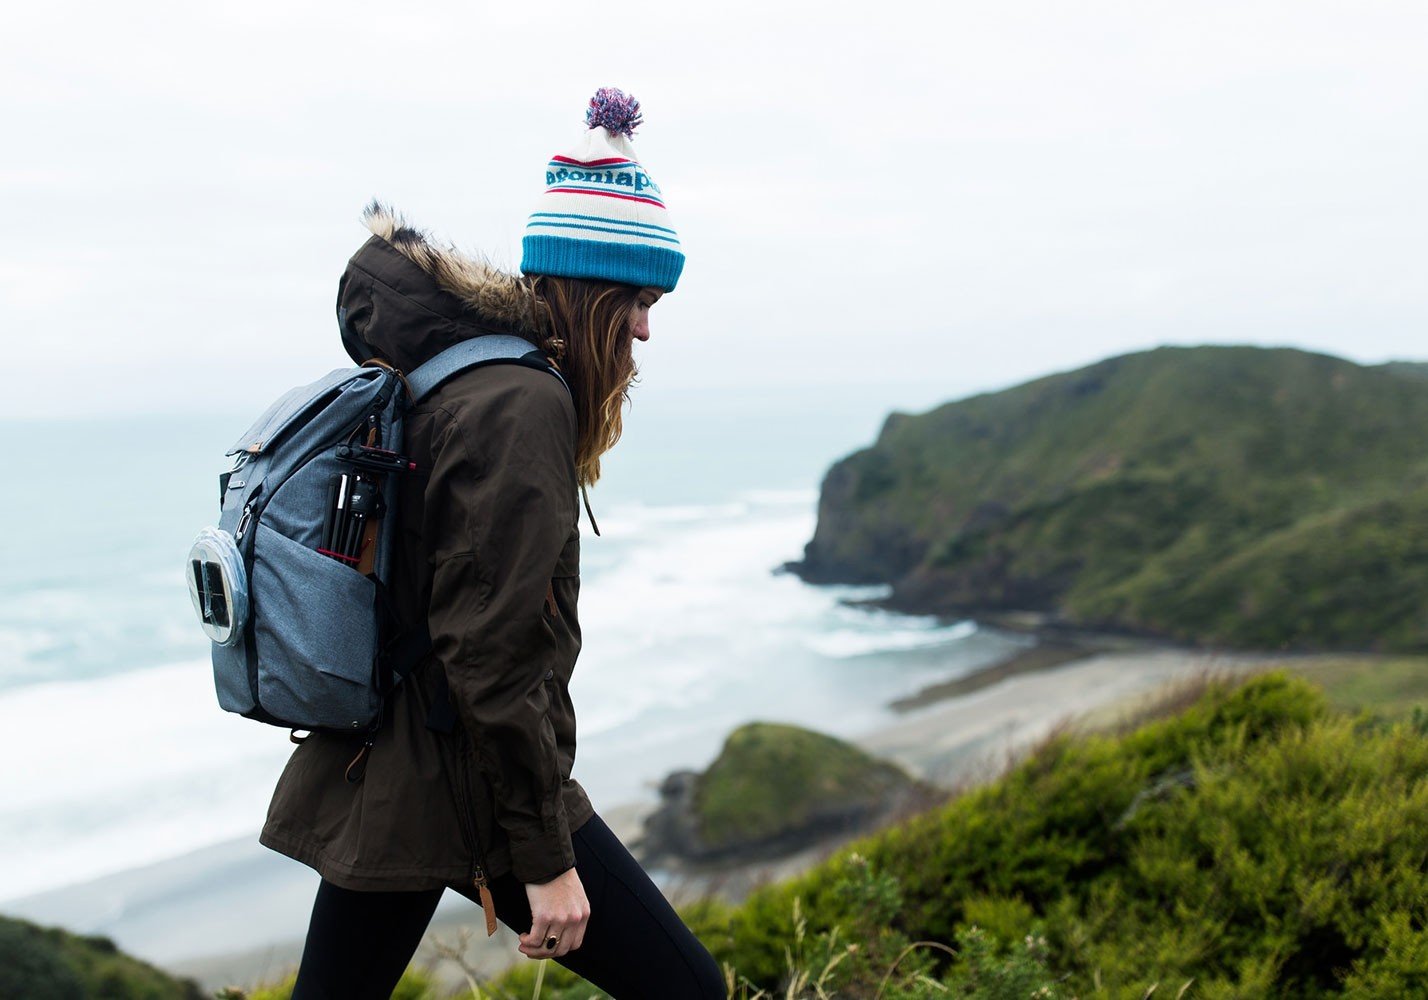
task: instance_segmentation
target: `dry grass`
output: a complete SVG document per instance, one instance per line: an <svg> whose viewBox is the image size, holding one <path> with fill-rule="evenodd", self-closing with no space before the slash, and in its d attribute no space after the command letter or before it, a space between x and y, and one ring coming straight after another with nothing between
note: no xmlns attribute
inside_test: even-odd
<svg viewBox="0 0 1428 1000"><path fill-rule="evenodd" d="M1218 666L1213 661L1191 674L1168 682L1146 695L1129 702L1111 706L1112 717L1082 729L1117 736L1125 735L1151 722L1158 721L1181 714L1201 699L1213 688L1231 688L1239 685L1263 670L1230 669Z"/></svg>

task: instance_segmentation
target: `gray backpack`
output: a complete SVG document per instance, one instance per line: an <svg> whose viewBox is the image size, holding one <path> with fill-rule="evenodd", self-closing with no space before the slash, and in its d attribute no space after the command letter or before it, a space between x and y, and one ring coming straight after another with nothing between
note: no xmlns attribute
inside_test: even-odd
<svg viewBox="0 0 1428 1000"><path fill-rule="evenodd" d="M385 590L391 574L398 477L416 468L402 453L403 413L456 373L492 363L519 363L561 376L533 344L512 335L486 335L455 344L407 375L377 362L335 370L321 380L286 392L227 450L234 466L219 476L221 511L218 525L201 531L188 556L188 588L204 631L212 641L212 660L219 704L224 710L294 730L324 730L371 735L380 724L384 699L430 647L424 621L397 635Z"/></svg>

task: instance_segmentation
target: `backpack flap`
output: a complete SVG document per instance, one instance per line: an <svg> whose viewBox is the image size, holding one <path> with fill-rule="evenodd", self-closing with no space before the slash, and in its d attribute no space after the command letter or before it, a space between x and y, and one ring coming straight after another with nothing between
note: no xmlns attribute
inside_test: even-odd
<svg viewBox="0 0 1428 1000"><path fill-rule="evenodd" d="M385 376L380 369L354 369L349 367L335 370L316 382L291 389L274 402L243 434L225 454L231 456L239 453L260 454L273 445L288 428L314 413L323 409L352 382Z"/></svg>

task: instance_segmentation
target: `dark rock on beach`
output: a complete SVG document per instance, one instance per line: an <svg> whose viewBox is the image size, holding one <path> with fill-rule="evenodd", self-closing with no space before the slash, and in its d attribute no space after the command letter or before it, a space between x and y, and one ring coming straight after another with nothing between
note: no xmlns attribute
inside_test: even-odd
<svg viewBox="0 0 1428 1000"><path fill-rule="evenodd" d="M646 820L638 851L644 863L663 866L728 867L785 856L816 844L850 837L873 829L935 798L938 793L909 776L904 770L833 737L790 725L754 722L733 731L716 759L704 773L684 769L667 775L660 788L661 804Z"/></svg>

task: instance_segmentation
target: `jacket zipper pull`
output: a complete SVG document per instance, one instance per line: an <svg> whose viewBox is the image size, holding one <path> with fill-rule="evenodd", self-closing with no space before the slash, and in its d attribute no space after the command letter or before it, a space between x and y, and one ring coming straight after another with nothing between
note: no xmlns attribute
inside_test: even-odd
<svg viewBox="0 0 1428 1000"><path fill-rule="evenodd" d="M477 887L482 908L484 913L488 937L494 935L497 925L494 903L484 872L478 864L474 869L473 884Z"/></svg>
<svg viewBox="0 0 1428 1000"><path fill-rule="evenodd" d="M545 600L547 611L553 619L558 620L560 617L558 608L553 591L553 583L549 583Z"/></svg>
<svg viewBox="0 0 1428 1000"><path fill-rule="evenodd" d="M468 752L472 749L469 735L464 728L458 727L458 764L459 774L456 786L457 806L462 824L462 831L472 851L472 883L478 890L479 897L485 917L488 937L494 935L496 928L496 917L494 901L488 887L488 881L480 860L479 839L470 825L471 817L465 792L468 776Z"/></svg>
<svg viewBox="0 0 1428 1000"><path fill-rule="evenodd" d="M345 776L347 781L354 784L362 781L365 775L367 758L374 744L375 737L369 736L345 770Z"/></svg>

